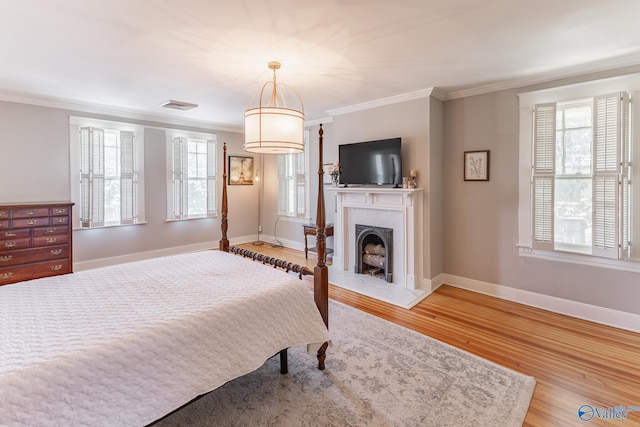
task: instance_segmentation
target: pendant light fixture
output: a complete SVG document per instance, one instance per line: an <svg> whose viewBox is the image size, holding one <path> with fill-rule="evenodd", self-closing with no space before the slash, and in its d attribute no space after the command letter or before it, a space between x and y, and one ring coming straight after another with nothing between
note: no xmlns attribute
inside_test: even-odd
<svg viewBox="0 0 640 427"><path fill-rule="evenodd" d="M304 151L304 111L302 99L294 89L287 85L276 83L276 72L281 66L280 62L273 61L268 63L269 69L273 70L273 80L264 84L259 94L259 102L258 106L250 108L245 112L245 139L244 150L249 152L265 154L275 154L298 153ZM289 93L293 93L299 103L299 109L289 108L283 95L284 89Z"/></svg>

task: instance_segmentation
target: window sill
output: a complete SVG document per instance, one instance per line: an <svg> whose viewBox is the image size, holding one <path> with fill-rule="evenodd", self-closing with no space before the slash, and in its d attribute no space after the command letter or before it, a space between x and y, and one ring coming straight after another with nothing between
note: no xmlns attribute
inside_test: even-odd
<svg viewBox="0 0 640 427"><path fill-rule="evenodd" d="M131 224L111 224L102 226L86 227L73 227L73 231L91 230L104 229L114 228L121 227L128 227L141 225L145 225L148 223L145 221L135 223Z"/></svg>
<svg viewBox="0 0 640 427"><path fill-rule="evenodd" d="M283 215L279 215L278 218L282 221L286 222L290 222L302 224L308 224L313 221L308 217L292 217Z"/></svg>
<svg viewBox="0 0 640 427"><path fill-rule="evenodd" d="M636 273L640 273L640 260L618 260L567 252L555 251L548 251L536 249L521 245L517 245L519 256L529 257L553 261L564 262L585 265L601 268L607 268L622 271L627 271Z"/></svg>
<svg viewBox="0 0 640 427"><path fill-rule="evenodd" d="M216 215L210 216L200 216L187 218L175 219L165 219L165 223L177 222L188 221L196 220L209 219L216 218L218 217L217 213Z"/></svg>

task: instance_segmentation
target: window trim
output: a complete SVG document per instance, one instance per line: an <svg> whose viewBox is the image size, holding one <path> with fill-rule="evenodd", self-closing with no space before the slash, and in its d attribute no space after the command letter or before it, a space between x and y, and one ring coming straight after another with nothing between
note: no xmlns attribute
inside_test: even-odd
<svg viewBox="0 0 640 427"><path fill-rule="evenodd" d="M310 160L309 151L310 131L305 128L304 135L304 154L305 172L304 176L305 198L304 203L305 207L305 211L304 215L291 215L286 212L282 212L280 209L281 204L280 195L280 182L281 178L280 169L280 164L283 156L287 156L298 155L296 154L281 154L277 156L276 167L278 191L277 210L276 215L284 221L303 222L303 223L308 222L311 217L310 210Z"/></svg>
<svg viewBox="0 0 640 427"><path fill-rule="evenodd" d="M183 131L175 129L169 129L165 131L166 141L166 185L167 199L165 215L165 222L185 221L192 220L210 218L216 218L218 215L217 190L218 182L216 176L218 168L218 152L217 135L214 133L204 133L189 131ZM174 157L174 139L183 139L187 145L190 139L204 140L207 144L207 212L203 215L175 215L174 210ZM183 183L183 192L188 186L188 180Z"/></svg>
<svg viewBox="0 0 640 427"><path fill-rule="evenodd" d="M70 164L70 195L74 205L72 211L72 230L86 230L146 224L145 209L144 135L144 127L130 123L75 116L69 116L70 142L69 160ZM134 194L134 208L133 219L118 223L104 223L97 225L83 226L81 222L81 171L80 130L85 127L105 129L121 132L129 132L134 135L133 142L134 154L133 158Z"/></svg>
<svg viewBox="0 0 640 427"><path fill-rule="evenodd" d="M581 264L627 271L640 272L640 258L620 259L602 258L596 255L589 255L572 252L566 252L559 249L549 250L542 248L534 248L532 232L532 180L531 168L533 161L533 137L534 121L533 108L536 104L551 103L594 97L603 94L618 92L629 92L636 100L640 99L640 74L626 75L526 92L518 93L519 103L519 159L518 240L516 245L520 256L534 257L549 260ZM640 106L635 107L630 126L640 130ZM632 145L640 148L640 131L633 135ZM637 212L634 217L639 218ZM640 223L635 225L640 228Z"/></svg>

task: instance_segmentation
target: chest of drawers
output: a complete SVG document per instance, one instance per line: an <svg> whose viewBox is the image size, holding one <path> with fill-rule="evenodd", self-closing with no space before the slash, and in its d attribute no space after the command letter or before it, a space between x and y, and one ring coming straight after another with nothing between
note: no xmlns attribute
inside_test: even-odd
<svg viewBox="0 0 640 427"><path fill-rule="evenodd" d="M72 242L71 211L72 203L0 205L0 285L38 278L68 273L72 272Z"/></svg>

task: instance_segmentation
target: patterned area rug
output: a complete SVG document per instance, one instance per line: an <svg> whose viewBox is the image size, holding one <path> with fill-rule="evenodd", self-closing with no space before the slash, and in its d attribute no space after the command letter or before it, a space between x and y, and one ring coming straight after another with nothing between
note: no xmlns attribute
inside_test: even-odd
<svg viewBox="0 0 640 427"><path fill-rule="evenodd" d="M529 406L535 384L535 380L405 328L336 302L330 301L330 319L332 343L327 352L327 366L325 371L317 371L315 356L308 355L303 347L289 349L289 375L279 375L279 357L270 358L260 369L230 382L155 423L153 427L180 426L454 426L521 426Z"/></svg>

